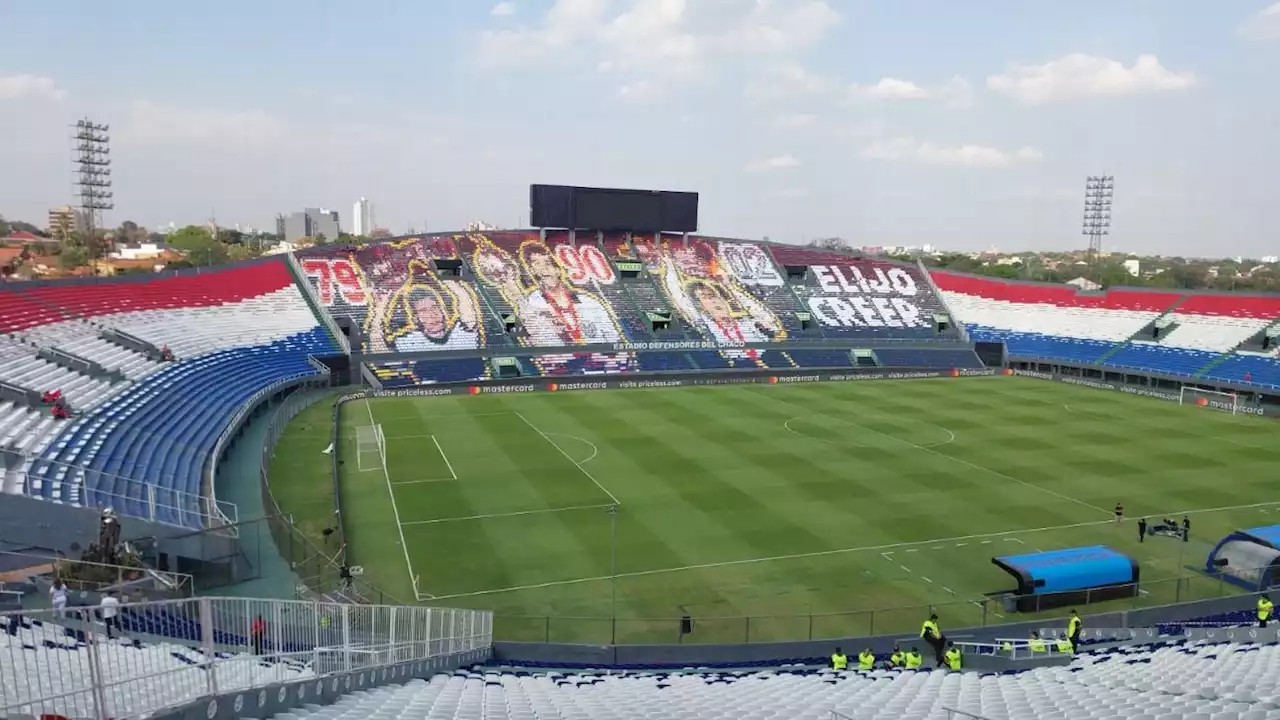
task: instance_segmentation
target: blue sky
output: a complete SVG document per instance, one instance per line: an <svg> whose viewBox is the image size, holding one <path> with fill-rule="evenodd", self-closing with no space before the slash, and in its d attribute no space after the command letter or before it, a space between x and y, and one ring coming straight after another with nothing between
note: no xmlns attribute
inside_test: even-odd
<svg viewBox="0 0 1280 720"><path fill-rule="evenodd" d="M694 190L701 193L702 228L712 234L794 241L838 234L856 244L930 244L949 249L1061 249L1078 247L1084 176L1109 172L1117 176L1112 245L1123 250L1195 255L1280 253L1275 209L1280 202L1280 3L1264 0L1209 3L1186 0L966 0L484 0L175 3L141 0L107 5L68 0L6 0L0 11L0 215L40 220L48 207L72 200L68 123L85 114L112 125L117 207L107 219L154 225L207 220L268 226L276 212L318 205L339 209L348 227L351 204L362 195L374 201L379 224L397 231L454 229L473 219L512 226L524 221L530 182Z"/></svg>

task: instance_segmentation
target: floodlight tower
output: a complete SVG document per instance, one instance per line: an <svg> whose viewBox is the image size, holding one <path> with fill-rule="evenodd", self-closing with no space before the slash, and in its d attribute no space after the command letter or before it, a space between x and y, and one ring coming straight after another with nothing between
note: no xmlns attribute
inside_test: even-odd
<svg viewBox="0 0 1280 720"><path fill-rule="evenodd" d="M91 243L98 227L102 227L102 212L114 208L110 165L109 126L95 123L86 118L78 121L74 127L76 183L79 189L80 204L86 237Z"/></svg>
<svg viewBox="0 0 1280 720"><path fill-rule="evenodd" d="M1103 237L1109 235L1110 228L1114 186L1114 177L1109 175L1087 177L1083 217L1082 234L1089 237L1088 264L1096 282L1100 282L1098 264L1103 244Z"/></svg>

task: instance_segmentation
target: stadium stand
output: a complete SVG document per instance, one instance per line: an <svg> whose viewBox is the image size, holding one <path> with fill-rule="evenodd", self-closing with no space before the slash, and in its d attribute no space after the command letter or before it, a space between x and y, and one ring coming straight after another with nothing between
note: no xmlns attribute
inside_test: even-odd
<svg viewBox="0 0 1280 720"><path fill-rule="evenodd" d="M7 717L145 717L210 696L211 692L235 693L296 682L409 661L453 656L490 647L493 614L481 611L411 606L378 606L232 598L198 599L119 605L116 630L108 637L98 608L70 608L64 612L41 610L0 613L0 715ZM255 635L255 617L262 624ZM313 697L319 688L309 683ZM389 618L401 621L398 630Z"/></svg>
<svg viewBox="0 0 1280 720"><path fill-rule="evenodd" d="M283 382L322 374L307 358L337 352L336 341L309 308L284 259L275 259L192 274L121 282L8 290L4 296L32 299L20 321L10 318L8 328L24 344L0 369L0 380L29 383L37 391L62 389L78 416L61 424L34 420L40 408L0 408L0 435L7 448L28 458L6 472L3 489L68 504L101 507L114 505L123 513L192 528L203 527L209 516L201 472L218 437L234 414L263 389ZM111 383L54 366L32 353L40 348L59 349L122 371L127 381ZM98 336L106 330L122 331L145 343L171 351L176 362L166 362L115 345ZM174 408L187 410L175 421Z"/></svg>
<svg viewBox="0 0 1280 720"><path fill-rule="evenodd" d="M815 252L816 257L803 262L808 268L804 283L792 286L828 338L855 339L914 339L918 340L959 339L954 330L939 335L933 316L948 314L945 305L933 292L928 281L915 266L861 258L853 258ZM774 247L774 255L782 265L795 265L808 256L808 252Z"/></svg>
<svg viewBox="0 0 1280 720"><path fill-rule="evenodd" d="M278 715L279 720L331 720L376 717L398 720L418 717L529 720L548 717L593 719L704 718L827 720L836 717L876 720L949 720L953 710L993 720L1094 718L1100 720L1272 720L1280 717L1278 705L1280 646L1175 643L1113 647L1081 653L1067 667L1047 667L1002 673L885 670L837 672L814 667L791 667L768 671L600 673L499 671L479 667L349 695L330 706Z"/></svg>
<svg viewBox="0 0 1280 720"><path fill-rule="evenodd" d="M1237 354L1245 343L1276 323L1280 315L1280 298L1115 289L1102 293L1078 292L1074 287L1015 282L939 271L930 274L951 310L968 331L971 341L1005 342L1010 355L1017 358L1106 365L1110 367L1247 384L1280 385L1280 369L1273 352Z"/></svg>

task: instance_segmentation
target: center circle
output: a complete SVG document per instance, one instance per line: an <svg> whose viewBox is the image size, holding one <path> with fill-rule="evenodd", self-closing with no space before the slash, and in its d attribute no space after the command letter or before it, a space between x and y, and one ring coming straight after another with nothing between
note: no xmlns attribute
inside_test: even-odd
<svg viewBox="0 0 1280 720"><path fill-rule="evenodd" d="M956 440L955 434L943 426L921 420L883 415L859 415L855 421L824 415L805 415L788 419L783 426L790 433L828 444L854 447L888 449L919 448L927 449L949 444Z"/></svg>

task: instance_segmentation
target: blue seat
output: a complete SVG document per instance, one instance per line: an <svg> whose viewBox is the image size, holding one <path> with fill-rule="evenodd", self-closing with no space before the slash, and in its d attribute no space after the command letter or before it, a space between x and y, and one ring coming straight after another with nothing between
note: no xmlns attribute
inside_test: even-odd
<svg viewBox="0 0 1280 720"><path fill-rule="evenodd" d="M318 327L269 344L224 350L184 361L146 378L109 401L99 411L81 419L58 438L32 467L31 473L48 481L75 482L68 472L83 472L85 506L112 507L122 514L149 518L153 501L156 521L199 529L205 516L203 479L205 463L232 416L263 389L280 382L318 374L307 357L338 351L328 330Z"/></svg>
<svg viewBox="0 0 1280 720"><path fill-rule="evenodd" d="M1119 368L1143 370L1173 375L1191 376L1218 357L1219 353L1199 351L1153 344L1129 344L1124 346L1106 360L1106 365Z"/></svg>
<svg viewBox="0 0 1280 720"><path fill-rule="evenodd" d="M885 367L897 367L952 369L981 369L983 364L974 351L966 348L957 349L903 348L884 348L875 350L875 355Z"/></svg>

